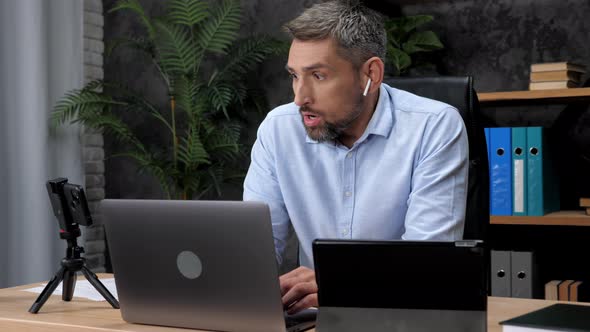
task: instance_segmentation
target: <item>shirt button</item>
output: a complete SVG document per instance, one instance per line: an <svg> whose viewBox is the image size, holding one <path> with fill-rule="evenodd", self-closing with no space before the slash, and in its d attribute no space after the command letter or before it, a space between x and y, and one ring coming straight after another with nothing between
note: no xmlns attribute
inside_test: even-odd
<svg viewBox="0 0 590 332"><path fill-rule="evenodd" d="M344 236L348 235L348 229L343 229L342 232L343 237Z"/></svg>
<svg viewBox="0 0 590 332"><path fill-rule="evenodd" d="M350 197L352 194L352 192L350 191L346 191L345 194L346 197Z"/></svg>
<svg viewBox="0 0 590 332"><path fill-rule="evenodd" d="M350 153L347 153L346 157L349 159L352 158L352 154L353 156L352 152L348 152Z"/></svg>

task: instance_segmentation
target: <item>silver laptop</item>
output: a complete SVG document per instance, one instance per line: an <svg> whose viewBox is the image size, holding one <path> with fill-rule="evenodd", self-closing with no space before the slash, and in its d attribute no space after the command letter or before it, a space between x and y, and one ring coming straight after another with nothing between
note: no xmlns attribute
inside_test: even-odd
<svg viewBox="0 0 590 332"><path fill-rule="evenodd" d="M487 284L486 251L478 241L437 242L433 241L366 241L344 240L316 240L313 244L313 250L318 292L319 309L316 332L386 331L409 332L484 332L487 328Z"/></svg>
<svg viewBox="0 0 590 332"><path fill-rule="evenodd" d="M106 235L123 319L127 322L222 331L300 331L314 327L315 313L312 309L294 317L286 317L283 311L269 209L265 204L253 202L146 200L107 200L102 201L101 208L106 218Z"/></svg>

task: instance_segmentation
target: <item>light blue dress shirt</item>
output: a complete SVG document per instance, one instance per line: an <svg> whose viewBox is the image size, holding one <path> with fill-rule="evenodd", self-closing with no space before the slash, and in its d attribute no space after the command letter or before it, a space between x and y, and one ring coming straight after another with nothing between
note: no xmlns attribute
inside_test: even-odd
<svg viewBox="0 0 590 332"><path fill-rule="evenodd" d="M281 264L290 222L299 238L301 265L313 268L312 240L320 238L387 240L398 239L417 239L457 240L462 238L466 203L468 164L468 142L463 120L456 109L446 104L414 95L382 84L376 109L364 133L350 149L339 143L318 143L307 136L298 107L293 103L278 107L270 112L259 127L257 139L251 152L251 163L244 184L244 200L265 202L270 208L277 259Z"/></svg>

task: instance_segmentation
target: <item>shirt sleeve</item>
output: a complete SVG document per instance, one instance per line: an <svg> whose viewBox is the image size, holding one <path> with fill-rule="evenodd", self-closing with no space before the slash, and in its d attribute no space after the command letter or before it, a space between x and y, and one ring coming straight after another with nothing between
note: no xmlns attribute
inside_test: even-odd
<svg viewBox="0 0 590 332"><path fill-rule="evenodd" d="M281 191L280 185L277 176L273 141L267 126L268 124L266 120L259 127L257 135L257 139L253 146L251 154L251 162L244 183L243 201L257 201L265 203L269 206L271 217L277 262L281 264L283 260L283 255L286 245L287 238L289 234L289 225L290 221Z"/></svg>
<svg viewBox="0 0 590 332"><path fill-rule="evenodd" d="M427 240L462 240L466 206L468 166L468 140L463 120L457 110L453 108L448 108L430 119L423 133L422 142L414 168L411 183L412 187L408 202L408 208L405 220L405 232L402 239Z"/></svg>

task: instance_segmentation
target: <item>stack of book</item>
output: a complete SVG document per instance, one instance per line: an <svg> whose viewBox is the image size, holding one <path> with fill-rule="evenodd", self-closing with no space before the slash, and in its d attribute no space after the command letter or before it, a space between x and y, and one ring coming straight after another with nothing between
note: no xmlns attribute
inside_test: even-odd
<svg viewBox="0 0 590 332"><path fill-rule="evenodd" d="M529 90L563 89L579 87L583 76L585 72L585 67L581 65L568 62L556 62L552 63L542 63L532 64L531 68Z"/></svg>
<svg viewBox="0 0 590 332"><path fill-rule="evenodd" d="M576 302L590 302L590 283L588 282L572 280L551 280L545 284L545 299L550 300L554 300Z"/></svg>
<svg viewBox="0 0 590 332"><path fill-rule="evenodd" d="M587 216L588 215L590 215L590 198L580 198L580 206L583 208L585 208Z"/></svg>

